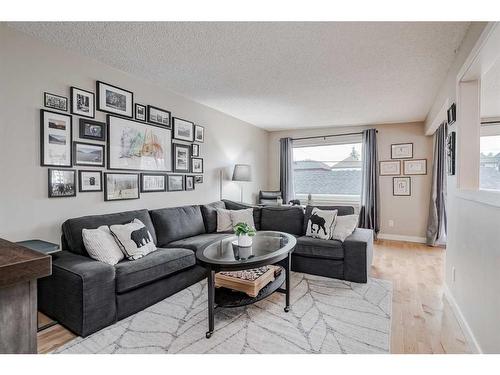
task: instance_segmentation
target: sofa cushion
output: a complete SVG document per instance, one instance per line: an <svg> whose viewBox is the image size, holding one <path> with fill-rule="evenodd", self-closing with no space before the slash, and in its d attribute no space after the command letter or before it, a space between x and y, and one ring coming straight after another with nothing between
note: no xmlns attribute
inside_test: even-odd
<svg viewBox="0 0 500 375"><path fill-rule="evenodd" d="M63 239L62 237L63 250L68 250L73 253L86 256L89 256L84 245L82 235L82 229L95 229L103 225L109 226L115 224L124 224L129 223L135 219L139 220L144 224L151 235L155 244L157 243L156 233L148 211L144 209L145 210L139 210L122 212L110 214L86 216L77 218L67 219L62 225Z"/></svg>
<svg viewBox="0 0 500 375"><path fill-rule="evenodd" d="M158 238L158 247L164 247L174 241L185 238L194 236L200 234L205 233L205 227L200 207L196 205L197 206L188 206L168 208L159 209L150 211L151 216Z"/></svg>
<svg viewBox="0 0 500 375"><path fill-rule="evenodd" d="M230 200L222 200L225 204L225 208L231 210L239 210L244 209L253 208L253 213L255 228L257 230L261 230L261 209L252 205L247 204L239 202L235 202Z"/></svg>
<svg viewBox="0 0 500 375"><path fill-rule="evenodd" d="M310 257L314 257L328 259L334 259L339 260L344 258L344 252L342 242L335 240L325 240L302 236L297 239L297 244L293 253L295 255Z"/></svg>
<svg viewBox="0 0 500 375"><path fill-rule="evenodd" d="M188 249L170 248L168 249L159 249L139 259L133 261L125 260L115 265L116 279L116 289L117 293L122 293L133 289L170 275L174 273L193 266L197 263L194 253Z"/></svg>
<svg viewBox="0 0 500 375"><path fill-rule="evenodd" d="M265 230L280 231L296 235L301 235L305 234L305 230L303 229L304 215L302 207L296 206L267 206L261 208L261 230Z"/></svg>
<svg viewBox="0 0 500 375"><path fill-rule="evenodd" d="M305 233L307 229L308 222L312 213L313 208L317 208L321 210L337 210L337 216L342 216L354 214L354 208L351 206L314 206L308 205L305 210L304 219L304 223L303 221L304 229L303 227L304 233Z"/></svg>
<svg viewBox="0 0 500 375"><path fill-rule="evenodd" d="M225 209L225 204L221 201L217 201L212 203L200 206L205 227L206 233L212 233L216 231L217 227L217 209Z"/></svg>
<svg viewBox="0 0 500 375"><path fill-rule="evenodd" d="M196 252L198 250L212 243L223 239L229 236L234 235L234 233L211 233L207 234L203 234L183 239L171 243L166 247L184 248L192 250Z"/></svg>

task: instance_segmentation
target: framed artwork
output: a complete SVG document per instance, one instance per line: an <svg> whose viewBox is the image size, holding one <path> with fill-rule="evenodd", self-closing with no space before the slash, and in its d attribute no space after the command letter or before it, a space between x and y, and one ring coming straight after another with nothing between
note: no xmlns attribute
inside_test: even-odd
<svg viewBox="0 0 500 375"><path fill-rule="evenodd" d="M192 158L191 161L192 161L191 170L192 173L204 173L203 160L202 158Z"/></svg>
<svg viewBox="0 0 500 375"><path fill-rule="evenodd" d="M194 175L194 180L195 184L199 184L203 183L203 175L196 175L195 177Z"/></svg>
<svg viewBox="0 0 500 375"><path fill-rule="evenodd" d="M72 116L42 109L40 112L40 128L41 134L40 136L41 166L72 167Z"/></svg>
<svg viewBox="0 0 500 375"><path fill-rule="evenodd" d="M48 168L48 198L67 197L72 197L76 196L76 170L70 169L58 169Z"/></svg>
<svg viewBox="0 0 500 375"><path fill-rule="evenodd" d="M162 192L166 191L166 174L155 174L141 173L141 193L156 192Z"/></svg>
<svg viewBox="0 0 500 375"><path fill-rule="evenodd" d="M68 99L69 98L45 92L44 93L44 105L45 107L61 111L67 112L68 108Z"/></svg>
<svg viewBox="0 0 500 375"><path fill-rule="evenodd" d="M78 178L79 192L103 192L102 177L102 171L86 170L78 170Z"/></svg>
<svg viewBox="0 0 500 375"><path fill-rule="evenodd" d="M74 157L74 166L87 166L104 167L105 165L104 157L105 153L105 145L94 144L81 142L73 142L74 150L73 149Z"/></svg>
<svg viewBox="0 0 500 375"><path fill-rule="evenodd" d="M135 119L139 121L146 121L146 107L147 106L136 103L135 106Z"/></svg>
<svg viewBox="0 0 500 375"><path fill-rule="evenodd" d="M186 175L185 178L185 189L188 190L194 190L195 186L194 187L195 183L194 176L190 176Z"/></svg>
<svg viewBox="0 0 500 375"><path fill-rule="evenodd" d="M184 189L184 175L177 175L169 174L171 175L167 175L167 190L170 191L183 191Z"/></svg>
<svg viewBox="0 0 500 375"><path fill-rule="evenodd" d="M118 170L137 170L155 172L165 172L172 171L171 130L161 127L145 123L119 117L108 115L107 122L107 148L108 168Z"/></svg>
<svg viewBox="0 0 500 375"><path fill-rule="evenodd" d="M79 118L79 138L85 139L89 139L99 141L106 141L106 125L104 122L100 122L83 118Z"/></svg>
<svg viewBox="0 0 500 375"><path fill-rule="evenodd" d="M204 141L204 127L199 125L196 125L195 128L195 141L203 143Z"/></svg>
<svg viewBox="0 0 500 375"><path fill-rule="evenodd" d="M105 201L127 200L140 198L139 185L139 175L132 173L121 173L109 172L104 174L104 197Z"/></svg>
<svg viewBox="0 0 500 375"><path fill-rule="evenodd" d="M409 159L413 158L413 143L403 143L401 144L392 144L391 147L391 159Z"/></svg>
<svg viewBox="0 0 500 375"><path fill-rule="evenodd" d="M148 113L147 121L150 123L165 127L166 128L170 129L171 127L170 121L171 115L170 111L169 111L162 109L149 105L148 104L148 109L147 113Z"/></svg>
<svg viewBox="0 0 500 375"><path fill-rule="evenodd" d="M393 177L393 195L396 196L411 196L411 178L409 177Z"/></svg>
<svg viewBox="0 0 500 375"><path fill-rule="evenodd" d="M403 163L403 174L408 175L426 175L427 173L427 160L425 159L416 159L414 160L404 160Z"/></svg>
<svg viewBox="0 0 500 375"><path fill-rule="evenodd" d="M95 98L94 93L75 87L71 87L70 95L71 101L71 113L80 116L90 118L95 118Z"/></svg>
<svg viewBox="0 0 500 375"><path fill-rule="evenodd" d="M399 160L397 161L380 161L379 164L379 172L380 176L397 176L401 174L401 165Z"/></svg>
<svg viewBox="0 0 500 375"><path fill-rule="evenodd" d="M174 172L178 172L189 173L190 169L190 159L191 149L190 151L191 146L182 144L174 143L173 146L173 160L174 166L173 168Z"/></svg>
<svg viewBox="0 0 500 375"><path fill-rule="evenodd" d="M130 118L133 118L133 93L129 91L97 80L96 84L97 102L97 109L101 111L119 115Z"/></svg>
<svg viewBox="0 0 500 375"><path fill-rule="evenodd" d="M454 102L447 111L447 119L448 125L455 123L456 119L456 105Z"/></svg>
<svg viewBox="0 0 500 375"><path fill-rule="evenodd" d="M448 175L455 175L455 169L456 147L456 132L450 132L447 137L447 169Z"/></svg>
<svg viewBox="0 0 500 375"><path fill-rule="evenodd" d="M194 123L189 121L174 117L173 120L173 138L176 139L190 142L194 142Z"/></svg>
<svg viewBox="0 0 500 375"><path fill-rule="evenodd" d="M191 156L195 157L199 157L200 155L200 145L196 144L192 144L191 149Z"/></svg>

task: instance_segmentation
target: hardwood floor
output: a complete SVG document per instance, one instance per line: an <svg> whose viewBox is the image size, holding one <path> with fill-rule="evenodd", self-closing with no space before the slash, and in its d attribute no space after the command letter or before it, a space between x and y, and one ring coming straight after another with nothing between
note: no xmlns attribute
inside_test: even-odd
<svg viewBox="0 0 500 375"><path fill-rule="evenodd" d="M374 264L372 268L372 276L378 278L392 280L394 289L393 300L393 311L391 335L391 353L470 353L470 348L449 304L443 296L444 258L445 249L430 247L421 244L382 240L375 244L374 259ZM46 353L53 350L74 338L73 334L60 325L56 325L38 334L38 353ZM44 324L48 318L40 314L39 324Z"/></svg>

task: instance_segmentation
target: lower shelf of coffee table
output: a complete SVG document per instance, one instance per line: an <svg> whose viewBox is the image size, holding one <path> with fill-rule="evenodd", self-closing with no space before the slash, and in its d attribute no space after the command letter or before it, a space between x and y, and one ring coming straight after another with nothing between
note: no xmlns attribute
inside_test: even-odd
<svg viewBox="0 0 500 375"><path fill-rule="evenodd" d="M271 282L261 289L256 297L251 297L242 292L234 291L223 287L215 289L215 303L217 307L225 307L227 308L238 307L252 304L267 297L278 290L282 286L285 281L285 271L282 267L280 274Z"/></svg>

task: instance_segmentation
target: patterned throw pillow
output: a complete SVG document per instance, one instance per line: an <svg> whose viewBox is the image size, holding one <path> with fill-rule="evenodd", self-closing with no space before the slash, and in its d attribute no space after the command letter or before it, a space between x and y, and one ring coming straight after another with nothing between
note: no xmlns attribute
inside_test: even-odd
<svg viewBox="0 0 500 375"><path fill-rule="evenodd" d="M331 239L335 222L337 216L338 210L321 210L317 208L313 208L311 215L308 221L307 227L306 236L327 240Z"/></svg>
<svg viewBox="0 0 500 375"><path fill-rule="evenodd" d="M108 226L104 225L94 229L83 229L82 234L83 242L89 255L92 259L112 265L114 265L124 258L123 253L117 243Z"/></svg>
<svg viewBox="0 0 500 375"><path fill-rule="evenodd" d="M131 223L120 225L114 225L110 226L110 229L125 255L130 260L136 260L156 250L157 250L152 238L151 234L140 220L135 219Z"/></svg>

